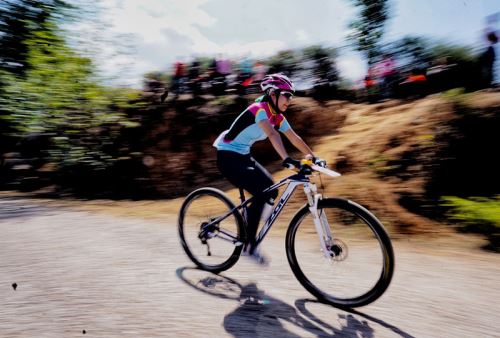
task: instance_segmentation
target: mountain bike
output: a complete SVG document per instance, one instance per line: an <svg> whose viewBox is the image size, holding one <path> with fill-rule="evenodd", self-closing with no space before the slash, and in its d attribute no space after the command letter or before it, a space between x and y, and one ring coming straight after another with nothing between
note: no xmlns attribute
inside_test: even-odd
<svg viewBox="0 0 500 338"><path fill-rule="evenodd" d="M394 252L389 236L381 222L366 208L350 200L341 198L328 198L319 193L316 183L311 181L311 177L325 175L337 178L340 174L325 167L314 164L309 160L302 160L298 172L265 189L262 195L286 185L286 187L265 222L256 238L257 245L261 243L298 186L302 186L308 202L298 210L288 226L285 244L287 259L294 274L303 287L320 301L338 307L355 307L367 305L380 297L389 286L394 270ZM195 190L187 196L181 207L178 222L178 227L181 244L191 261L201 269L215 273L229 269L237 262L247 241L246 228L247 207L255 197L247 199L240 188L240 204L236 206L224 192L214 188L206 187Z"/></svg>

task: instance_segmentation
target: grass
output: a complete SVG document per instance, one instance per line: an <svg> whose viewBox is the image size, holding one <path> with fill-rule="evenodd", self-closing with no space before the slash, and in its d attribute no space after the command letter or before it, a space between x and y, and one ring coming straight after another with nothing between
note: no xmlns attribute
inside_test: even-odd
<svg viewBox="0 0 500 338"><path fill-rule="evenodd" d="M452 210L450 214L451 218L467 224L476 224L480 223L485 224L485 223L490 224L500 230L500 195L492 199L481 197L474 197L467 199L456 197L444 197L445 206L451 207Z"/></svg>
<svg viewBox="0 0 500 338"><path fill-rule="evenodd" d="M468 93L466 93L465 88L456 88L443 92L442 95L443 97L453 103L465 105L470 98L472 96Z"/></svg>
<svg viewBox="0 0 500 338"><path fill-rule="evenodd" d="M481 233L487 236L490 242L487 248L500 253L500 195L490 199L482 197L472 197L468 199L448 196L443 198L444 206L449 207L448 217L456 221L461 225L463 230L467 232L472 232Z"/></svg>

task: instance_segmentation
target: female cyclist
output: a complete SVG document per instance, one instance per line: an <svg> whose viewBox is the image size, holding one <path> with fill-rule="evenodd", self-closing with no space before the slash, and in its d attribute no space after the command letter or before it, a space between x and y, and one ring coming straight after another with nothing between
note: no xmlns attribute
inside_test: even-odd
<svg viewBox="0 0 500 338"><path fill-rule="evenodd" d="M307 157L316 160L311 149L293 130L283 115L290 104L295 91L292 81L286 76L282 74L272 74L264 77L260 85L264 95L260 97L237 117L228 130L223 131L213 144L217 149L217 164L220 171L232 184L247 191L254 196L260 193L273 184L273 179L269 172L250 155L250 149L254 142L268 138L276 151L283 160L283 166L291 168L300 166L300 161L290 158L284 146L279 132L285 135L295 147ZM265 204L270 204L267 208L271 208L279 191L275 190L265 196L259 195L248 208L248 242L245 248L246 253L260 264L266 264L267 260L256 247L256 234L263 208Z"/></svg>

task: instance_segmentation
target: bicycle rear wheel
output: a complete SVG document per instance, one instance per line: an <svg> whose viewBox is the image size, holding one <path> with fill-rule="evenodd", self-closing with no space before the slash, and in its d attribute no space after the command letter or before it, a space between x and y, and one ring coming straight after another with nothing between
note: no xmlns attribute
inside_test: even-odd
<svg viewBox="0 0 500 338"><path fill-rule="evenodd" d="M245 239L245 230L242 217L237 210L232 211L235 207L231 201L222 191L212 188L201 188L188 195L181 208L178 221L178 227L181 244L188 257L201 269L213 272L220 272L228 269L236 263L241 253ZM216 221L225 216L224 220Z"/></svg>
<svg viewBox="0 0 500 338"><path fill-rule="evenodd" d="M319 201L318 212L324 223L330 230L332 237L328 242L328 258L323 254L318 235L308 205L299 210L292 220L286 236L286 245L288 261L296 277L303 286L321 301L339 307L356 307L366 305L374 301L382 295L390 284L394 269L394 253L389 237L382 224L367 210L354 202L342 199L329 198Z"/></svg>

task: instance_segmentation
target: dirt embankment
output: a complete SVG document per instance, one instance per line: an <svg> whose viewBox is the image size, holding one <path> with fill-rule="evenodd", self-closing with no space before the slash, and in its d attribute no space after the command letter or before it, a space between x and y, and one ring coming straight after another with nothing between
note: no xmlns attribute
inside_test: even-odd
<svg viewBox="0 0 500 338"><path fill-rule="evenodd" d="M385 223L403 233L422 232L431 233L437 231L436 206L440 197L444 195L472 196L491 195L500 190L494 173L499 171L494 159L492 144L498 144L497 130L499 125L500 94L494 92L455 96L442 94L408 102L393 100L372 105L333 101L321 105L309 98L296 98L286 115L294 129L312 146L315 152L344 175L337 180L322 180L326 194L351 198L373 210ZM163 122L152 129L146 154L149 161L149 172L157 189L172 197L181 197L195 188L209 184L226 190L232 189L219 174L215 164L215 150L211 145L216 136L230 125L234 118L250 102L243 99L225 98L198 105L183 100L163 114ZM267 166L277 179L290 174L280 167L280 160L268 142L264 141L254 147L254 156ZM291 203L303 203L302 199L297 198Z"/></svg>
<svg viewBox="0 0 500 338"><path fill-rule="evenodd" d="M316 178L319 186L324 188L325 195L350 198L372 210L393 233L405 235L409 233L441 234L449 229L441 225L440 196L492 196L500 191L500 181L496 178L500 168L496 162L494 145L499 144L500 92L459 95L440 94L414 101L393 100L376 104L357 104L340 101L329 101L321 104L310 98L296 98L286 115L292 126L312 147L316 154L326 159L331 166L344 175L338 179ZM216 153L212 143L219 133L229 127L233 120L255 97L241 98L227 96L220 98L195 102L182 98L174 104L156 107L153 114L145 115L143 128L150 131L140 138L144 152L140 179L127 178L133 185L123 184L118 188L125 191L131 190L134 184L144 190L160 192L161 200L126 201L93 200L71 204L118 214L155 218L177 213L185 195L196 188L209 185L222 189L237 200L237 192L218 172L215 162ZM282 168L280 159L267 140L254 145L253 155L270 170L276 180L288 176L291 172ZM303 195L298 191L284 210L285 216L280 218L285 226L298 206L304 203ZM300 157L290 144L286 144L292 156ZM63 204L68 201L59 200L54 202Z"/></svg>

